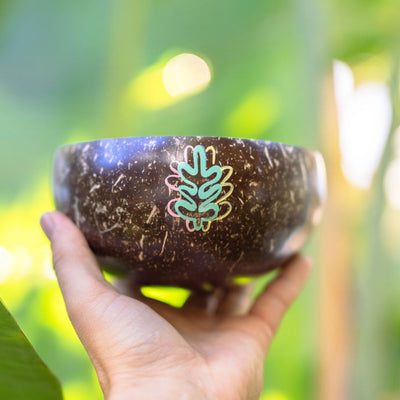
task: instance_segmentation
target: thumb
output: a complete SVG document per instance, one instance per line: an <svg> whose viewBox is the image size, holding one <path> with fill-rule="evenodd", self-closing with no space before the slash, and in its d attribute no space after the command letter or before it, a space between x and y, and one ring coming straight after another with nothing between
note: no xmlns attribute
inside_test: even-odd
<svg viewBox="0 0 400 400"><path fill-rule="evenodd" d="M84 315L84 310L85 306L102 294L106 292L111 292L115 291L111 285L105 280L96 260L87 243L85 238L72 221L60 212L55 211L43 214L40 221L43 230L51 242L53 257L53 264L55 271L66 305L67 310L72 322L81 315Z"/></svg>
<svg viewBox="0 0 400 400"><path fill-rule="evenodd" d="M282 319L290 306L298 296L306 281L311 271L312 265L312 260L308 257L298 255L290 260L287 264L282 267L277 277L270 282L255 302L249 314L254 316L260 320L264 325L263 336L263 343L264 347L268 347L277 330Z"/></svg>

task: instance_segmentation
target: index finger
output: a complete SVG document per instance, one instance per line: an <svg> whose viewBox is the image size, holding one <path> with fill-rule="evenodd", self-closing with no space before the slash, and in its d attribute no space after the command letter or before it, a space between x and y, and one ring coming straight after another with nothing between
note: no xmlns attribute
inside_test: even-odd
<svg viewBox="0 0 400 400"><path fill-rule="evenodd" d="M60 212L51 212L43 215L40 222L43 229L51 242L53 257L53 264L60 287L69 313L79 309L91 299L107 291L114 291L113 287L106 281L99 267L96 259L89 247L83 235L73 223L73 222Z"/></svg>

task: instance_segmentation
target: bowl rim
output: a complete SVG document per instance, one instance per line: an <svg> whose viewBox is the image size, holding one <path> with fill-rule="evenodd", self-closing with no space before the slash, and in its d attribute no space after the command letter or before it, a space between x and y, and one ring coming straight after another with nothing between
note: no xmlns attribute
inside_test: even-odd
<svg viewBox="0 0 400 400"><path fill-rule="evenodd" d="M193 138L202 139L219 139L221 138L229 140L240 140L244 142L248 142L249 144L254 143L258 145L278 145L291 148L295 148L302 151L307 152L319 152L319 150L315 150L301 146L297 145L289 144L281 142L259 139L237 137L227 136L215 136L193 135L151 135L149 136L128 136L124 137L104 138L97 139L63 144L56 149L59 150L70 147L75 146L84 146L90 144L97 144L95 143L114 141L116 142L124 140L132 140L149 139L153 138L158 140L170 138L183 139Z"/></svg>

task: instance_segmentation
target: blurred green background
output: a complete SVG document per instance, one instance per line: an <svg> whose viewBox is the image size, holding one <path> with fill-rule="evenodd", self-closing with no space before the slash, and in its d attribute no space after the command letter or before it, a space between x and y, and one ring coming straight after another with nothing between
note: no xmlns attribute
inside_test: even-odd
<svg viewBox="0 0 400 400"><path fill-rule="evenodd" d="M238 1L118 0L112 1L0 0L0 295L42 358L62 381L65 400L101 399L101 394L94 371L67 318L51 266L49 246L37 223L42 212L53 208L50 175L53 152L64 143L110 137L156 135L210 135L235 136L279 141L319 149L326 158L330 191L323 225L313 237L306 250L316 261L315 273L303 294L288 314L266 361L263 400L326 399L394 399L400 396L400 165L399 96L400 0L297 0L288 1L256 0Z"/></svg>

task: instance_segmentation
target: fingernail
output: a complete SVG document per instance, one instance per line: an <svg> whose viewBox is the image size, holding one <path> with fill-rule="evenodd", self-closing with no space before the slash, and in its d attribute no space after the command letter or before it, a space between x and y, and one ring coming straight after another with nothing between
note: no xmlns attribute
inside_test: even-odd
<svg viewBox="0 0 400 400"><path fill-rule="evenodd" d="M54 231L55 226L54 221L52 217L52 213L51 212L47 212L41 216L40 223L41 226L48 239L51 240L51 237Z"/></svg>

